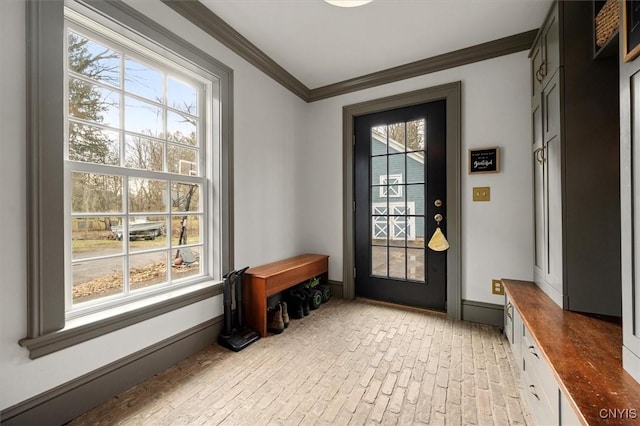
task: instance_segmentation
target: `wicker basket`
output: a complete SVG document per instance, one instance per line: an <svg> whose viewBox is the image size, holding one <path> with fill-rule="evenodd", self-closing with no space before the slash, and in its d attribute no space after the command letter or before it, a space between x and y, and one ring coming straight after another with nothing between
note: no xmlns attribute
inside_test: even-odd
<svg viewBox="0 0 640 426"><path fill-rule="evenodd" d="M620 13L618 0L607 0L605 4L598 13L595 19L595 39L597 47L602 47L608 40L611 36L618 28L619 13Z"/></svg>

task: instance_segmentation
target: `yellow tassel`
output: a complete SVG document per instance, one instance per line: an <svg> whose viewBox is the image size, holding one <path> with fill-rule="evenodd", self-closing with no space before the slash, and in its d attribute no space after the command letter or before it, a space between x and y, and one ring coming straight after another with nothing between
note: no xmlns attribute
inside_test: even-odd
<svg viewBox="0 0 640 426"><path fill-rule="evenodd" d="M441 230L438 226L435 231L428 244L429 248L435 251L444 251L449 248L449 244Z"/></svg>

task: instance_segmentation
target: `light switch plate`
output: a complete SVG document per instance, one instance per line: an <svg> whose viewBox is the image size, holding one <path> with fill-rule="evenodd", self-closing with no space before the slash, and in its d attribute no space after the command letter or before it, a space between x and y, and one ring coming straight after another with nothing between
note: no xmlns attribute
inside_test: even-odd
<svg viewBox="0 0 640 426"><path fill-rule="evenodd" d="M490 187L474 187L473 190L473 201L490 201Z"/></svg>

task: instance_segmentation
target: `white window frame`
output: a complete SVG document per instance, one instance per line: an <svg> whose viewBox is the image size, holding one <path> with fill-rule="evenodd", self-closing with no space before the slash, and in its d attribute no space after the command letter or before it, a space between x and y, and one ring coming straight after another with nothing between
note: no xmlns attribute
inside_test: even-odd
<svg viewBox="0 0 640 426"><path fill-rule="evenodd" d="M28 209L28 319L27 336L19 343L29 349L31 358L36 358L220 294L222 275L233 266L232 181L233 151L232 147L233 71L204 52L170 32L123 2L85 2L81 0L32 0L27 2L28 78L28 121L27 139ZM210 116L222 130L207 135L211 147L220 147L217 155L212 148L204 154L212 168L207 172L213 183L206 191L208 211L205 221L210 223L207 234L209 251L206 255L208 266L206 277L192 284L182 286L123 305L70 319L65 316L65 245L66 231L64 184L67 164L63 161L66 95L63 82L66 65L66 49L65 5L90 19L128 37L139 37L139 42L147 48L162 46L182 58L193 67L193 71L205 70L218 78L218 90L212 90ZM188 182L197 178L175 174L176 181Z"/></svg>
<svg viewBox="0 0 640 426"><path fill-rule="evenodd" d="M113 166L69 160L65 151L65 230L65 294L66 316L68 320L170 291L174 288L213 279L209 274L214 258L208 255L208 249L213 239L208 229L210 204L208 200L212 185L212 165L207 163L207 158L220 158L219 148L211 143L211 139L220 123L216 123L211 112L214 95L213 91L218 89L218 78L203 70L192 71L193 67L174 53L163 48L146 43L136 35L130 33L125 36L69 8L65 8L65 35L71 31L121 54L120 66L124 67L125 56L148 65L165 74L189 81L195 87L199 87L197 108L200 128L196 135L200 176L173 174L168 171L167 156L169 141L148 137L164 143L163 171L151 171L125 167L125 132L126 110L124 101L127 96L149 102L149 100L126 91L122 68L120 72L120 87L100 84L82 76L73 74L65 67L65 90L70 78L79 79L107 88L117 94L120 99L120 116L119 125L109 129L120 133L120 165ZM127 272L132 254L128 249L128 225L131 219L146 216L156 216L155 213L130 213L128 209L128 180L137 178L160 180L167 183L164 212L158 212L157 216L165 216L169 222L166 226L170 226L172 216L177 216L171 211L170 196L172 183L199 185L201 210L183 214L199 216L201 237L200 260L201 274L194 279L173 280L168 251L170 238L166 247L149 250L145 252L166 253L167 274L168 282L145 289L131 290ZM69 188L73 172L103 174L121 176L123 180L122 213L109 213L108 216L120 218L123 225L123 253L111 257L124 259L123 274L123 292L74 305L72 296L73 286L73 265L87 261L72 261L72 240L71 219L104 215L71 212L71 194ZM162 109L166 124L166 113L171 110L164 99L160 102L152 102ZM65 122L86 122L71 117L65 109ZM214 150L213 155L207 156L207 146Z"/></svg>

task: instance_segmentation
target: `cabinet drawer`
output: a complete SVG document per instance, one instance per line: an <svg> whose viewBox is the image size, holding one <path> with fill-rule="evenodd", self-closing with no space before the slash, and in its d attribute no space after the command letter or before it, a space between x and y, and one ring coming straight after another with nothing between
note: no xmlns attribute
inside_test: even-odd
<svg viewBox="0 0 640 426"><path fill-rule="evenodd" d="M581 426L582 424L578 418L576 413L569 402L569 401L562 391L560 394L560 426Z"/></svg>
<svg viewBox="0 0 640 426"><path fill-rule="evenodd" d="M534 423L538 425L553 425L558 423L558 413L557 408L554 410L550 402L541 390L541 386L532 372L524 371L522 375L522 390L527 406L535 420Z"/></svg>
<svg viewBox="0 0 640 426"><path fill-rule="evenodd" d="M535 394L547 401L550 409L555 413L559 413L558 386L550 367L531 337L527 328L525 327L524 331L522 352L523 360L523 369L532 382L526 385L524 391L527 392L527 386L535 385Z"/></svg>

